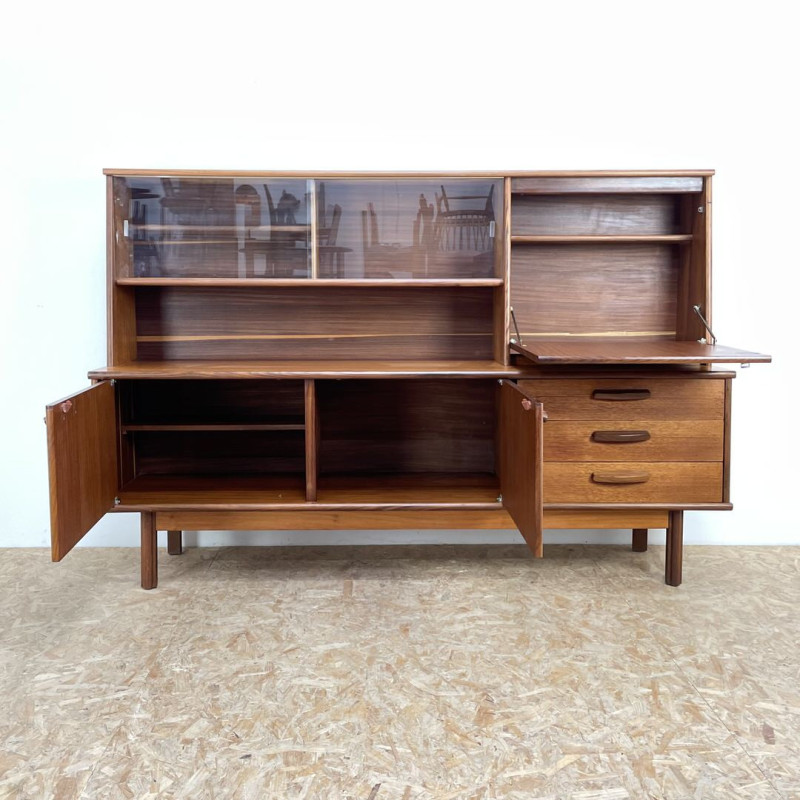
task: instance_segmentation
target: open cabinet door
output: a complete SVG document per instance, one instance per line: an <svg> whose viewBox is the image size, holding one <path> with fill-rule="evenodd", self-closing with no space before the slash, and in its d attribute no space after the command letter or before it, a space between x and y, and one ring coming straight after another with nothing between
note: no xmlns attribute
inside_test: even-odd
<svg viewBox="0 0 800 800"><path fill-rule="evenodd" d="M504 379L500 385L499 420L499 461L498 466L503 503L535 557L542 557L543 478L542 473L543 451L543 428L544 414L542 404L514 383Z"/></svg>
<svg viewBox="0 0 800 800"><path fill-rule="evenodd" d="M604 364L669 364L686 365L708 363L766 363L771 361L771 356L721 345L713 345L694 341L619 339L614 340L585 338L571 339L534 339L526 344L514 343L510 345L511 351L521 354L537 365Z"/></svg>
<svg viewBox="0 0 800 800"><path fill-rule="evenodd" d="M111 382L102 382L46 407L50 493L52 560L60 561L114 504L118 480L118 466L115 411L115 391Z"/></svg>

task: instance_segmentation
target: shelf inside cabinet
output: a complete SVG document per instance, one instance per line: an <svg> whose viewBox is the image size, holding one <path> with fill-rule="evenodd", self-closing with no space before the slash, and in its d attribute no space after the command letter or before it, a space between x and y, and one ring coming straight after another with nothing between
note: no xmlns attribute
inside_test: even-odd
<svg viewBox="0 0 800 800"><path fill-rule="evenodd" d="M511 235L511 244L589 244L630 243L690 243L694 237L690 234L654 234L632 235L586 235L577 234L573 235Z"/></svg>
<svg viewBox="0 0 800 800"><path fill-rule="evenodd" d="M236 236L251 236L257 233L269 234L274 233L301 233L309 230L311 226L302 224L288 225L268 225L247 227L232 225L205 225L201 223L191 224L164 224L150 223L144 224L132 223L128 226L130 231L136 231L158 233L187 233L206 234L210 233L225 234ZM144 240L133 240L133 244L148 243ZM150 243L160 244L164 242L158 241Z"/></svg>
<svg viewBox="0 0 800 800"><path fill-rule="evenodd" d="M260 432L277 431L301 431L305 430L304 422L266 423L232 423L210 423L206 424L184 423L144 424L121 424L122 433L133 432L223 432L248 431Z"/></svg>
<svg viewBox="0 0 800 800"><path fill-rule="evenodd" d="M151 475L139 476L124 485L119 495L120 503L116 510L130 510L138 507L159 508L179 507L184 508L282 507L305 505L305 480L303 476L290 474L251 476L239 476L226 473L199 475Z"/></svg>
<svg viewBox="0 0 800 800"><path fill-rule="evenodd" d="M318 485L318 503L336 505L401 507L405 506L479 508L500 508L499 495L499 482L496 475L485 473L388 473L373 475L354 474L321 476Z"/></svg>
<svg viewBox="0 0 800 800"><path fill-rule="evenodd" d="M127 277L116 278L116 285L123 286L171 287L291 287L330 287L349 288L368 287L372 288L447 287L495 287L502 286L504 282L502 278L330 278L222 278Z"/></svg>
<svg viewBox="0 0 800 800"><path fill-rule="evenodd" d="M570 364L680 364L707 363L763 363L771 361L770 356L720 345L703 344L697 341L679 341L666 339L625 337L617 338L594 337L556 338L525 338L524 344L514 343L510 345L512 352L519 353L536 364L547 365Z"/></svg>
<svg viewBox="0 0 800 800"><path fill-rule="evenodd" d="M239 510L270 509L323 511L328 510L410 509L425 510L484 510L501 508L498 478L491 474L434 473L337 476L320 477L317 502L306 502L304 480L299 476L237 476L227 473L208 475L151 475L138 477L126 484L120 492L120 503L115 510L125 511L145 507L152 509L216 509Z"/></svg>

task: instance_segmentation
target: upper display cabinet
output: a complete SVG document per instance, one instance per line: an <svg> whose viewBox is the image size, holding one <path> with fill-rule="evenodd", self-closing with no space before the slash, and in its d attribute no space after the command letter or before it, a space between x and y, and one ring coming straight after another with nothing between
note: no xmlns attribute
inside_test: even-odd
<svg viewBox="0 0 800 800"><path fill-rule="evenodd" d="M501 179L393 179L321 180L291 177L144 175L116 175L113 180L114 275L119 284L179 281L340 279L402 281L495 279L501 270L502 246L497 232L504 211Z"/></svg>
<svg viewBox="0 0 800 800"><path fill-rule="evenodd" d="M113 181L115 269L117 277L147 279L289 277L307 278L311 276L311 211L313 200L309 181L303 180L256 181L242 178L154 177L116 177Z"/></svg>

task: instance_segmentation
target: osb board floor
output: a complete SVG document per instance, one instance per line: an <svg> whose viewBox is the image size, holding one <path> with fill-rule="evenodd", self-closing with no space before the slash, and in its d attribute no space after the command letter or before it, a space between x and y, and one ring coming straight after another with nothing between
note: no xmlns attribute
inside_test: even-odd
<svg viewBox="0 0 800 800"><path fill-rule="evenodd" d="M623 798L800 798L800 548L687 548L682 588L663 585L663 547L641 555L615 547L545 547L546 559L534 562L523 547L244 548L191 550L179 558L160 553L161 587L149 593L137 588L138 550L79 550L53 565L44 550L0 550L0 797L17 799L126 798L351 798L360 800L481 799L619 800Z"/></svg>

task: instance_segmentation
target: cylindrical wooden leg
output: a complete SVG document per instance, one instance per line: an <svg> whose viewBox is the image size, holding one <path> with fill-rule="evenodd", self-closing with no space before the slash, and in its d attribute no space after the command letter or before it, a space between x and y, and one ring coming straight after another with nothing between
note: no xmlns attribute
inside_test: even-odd
<svg viewBox="0 0 800 800"><path fill-rule="evenodd" d="M670 511L666 539L666 554L665 583L672 586L679 586L682 581L683 534L683 511Z"/></svg>
<svg viewBox="0 0 800 800"><path fill-rule="evenodd" d="M648 548L648 529L632 529L632 550L635 552L646 552Z"/></svg>
<svg viewBox="0 0 800 800"><path fill-rule="evenodd" d="M169 555L178 555L182 554L182 530L169 530L167 533L167 551Z"/></svg>
<svg viewBox="0 0 800 800"><path fill-rule="evenodd" d="M141 512L141 585L143 589L153 589L157 587L158 579L157 544L156 515L152 512Z"/></svg>

